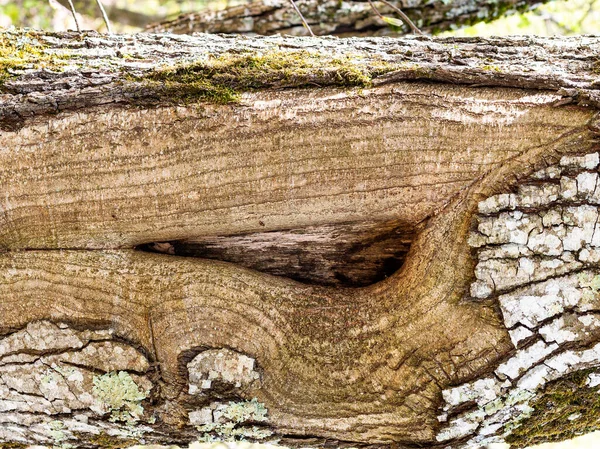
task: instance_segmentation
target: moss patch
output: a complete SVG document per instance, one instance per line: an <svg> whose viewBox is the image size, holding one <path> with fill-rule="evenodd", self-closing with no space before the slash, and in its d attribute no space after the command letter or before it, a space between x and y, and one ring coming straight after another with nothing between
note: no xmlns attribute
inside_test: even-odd
<svg viewBox="0 0 600 449"><path fill-rule="evenodd" d="M61 60L69 56L47 53L44 51L46 47L37 40L33 32L25 32L18 35L10 36L6 33L0 35L0 84L11 78L17 76L11 71L20 70L46 68L53 70L58 70L63 63Z"/></svg>
<svg viewBox="0 0 600 449"><path fill-rule="evenodd" d="M139 444L139 440L131 439L124 439L108 435L104 432L90 437L90 434L81 433L77 433L76 435L80 441L85 441L91 444L100 448L107 449L118 449L130 447Z"/></svg>
<svg viewBox="0 0 600 449"><path fill-rule="evenodd" d="M600 430L600 386L590 388L585 385L588 375L596 370L582 370L550 383L537 396L529 405L533 407L534 411L529 418L523 421L505 440L513 447L521 448L546 442L555 442L570 439L576 436Z"/></svg>
<svg viewBox="0 0 600 449"><path fill-rule="evenodd" d="M308 51L286 52L271 51L263 54L242 55L227 53L215 58L159 69L136 80L149 83L154 87L160 85L167 95L177 100L192 100L201 99L219 103L226 103L238 101L240 92L269 87L280 88L294 88L312 86L346 86L367 87L371 85L372 77L393 70L392 66L383 62L367 68L348 56L342 58L323 61L319 55Z"/></svg>
<svg viewBox="0 0 600 449"><path fill-rule="evenodd" d="M0 449L23 449L29 446L27 445L22 443L16 442L1 442L0 445Z"/></svg>

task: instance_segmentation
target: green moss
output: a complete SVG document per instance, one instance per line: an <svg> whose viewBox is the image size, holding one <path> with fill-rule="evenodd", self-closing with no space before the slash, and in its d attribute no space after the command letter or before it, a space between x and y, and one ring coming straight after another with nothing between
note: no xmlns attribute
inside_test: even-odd
<svg viewBox="0 0 600 449"><path fill-rule="evenodd" d="M29 445L17 442L1 442L0 445L0 449L23 449L29 447Z"/></svg>
<svg viewBox="0 0 600 449"><path fill-rule="evenodd" d="M595 370L582 370L550 383L529 404L534 410L530 417L523 421L505 440L513 447L521 448L546 442L555 442L573 438L578 435L600 430L600 386L588 389L586 382L588 375Z"/></svg>
<svg viewBox="0 0 600 449"><path fill-rule="evenodd" d="M499 66L493 65L485 65L480 68L485 71L490 71L501 72L501 70Z"/></svg>
<svg viewBox="0 0 600 449"><path fill-rule="evenodd" d="M75 433L79 441L85 441L89 443L94 446L104 449L118 449L130 447L139 444L139 440L133 439L125 439L112 436L109 435L104 432L99 433L101 434L89 436L91 434L83 433Z"/></svg>
<svg viewBox="0 0 600 449"><path fill-rule="evenodd" d="M279 52L273 51L262 54L242 55L227 53L215 58L210 58L177 66L158 69L136 80L148 83L154 87L162 87L166 94L176 100L192 100L201 99L219 103L226 103L238 101L240 92L268 87L285 88L315 86L351 86L366 87L371 85L372 77L392 70L391 65L381 62L366 68L359 65L351 56L325 61L317 54L306 51L288 52Z"/></svg>
<svg viewBox="0 0 600 449"><path fill-rule="evenodd" d="M15 76L11 71L33 68L47 68L51 70L59 70L64 63L63 59L69 59L67 54L60 55L55 53L50 54L44 51L46 47L37 40L33 32L24 32L19 34L10 36L7 32L0 35L0 84Z"/></svg>

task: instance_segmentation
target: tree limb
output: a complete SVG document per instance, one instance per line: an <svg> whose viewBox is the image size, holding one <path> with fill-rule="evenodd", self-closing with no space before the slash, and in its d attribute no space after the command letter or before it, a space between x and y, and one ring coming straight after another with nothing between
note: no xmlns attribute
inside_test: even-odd
<svg viewBox="0 0 600 449"><path fill-rule="evenodd" d="M544 410L543 391L567 376L596 374L600 362L597 282L600 258L595 230L598 219L598 38L376 39L131 35L6 31L2 33L11 58L3 57L0 151L0 386L0 437L4 440L50 444L73 441L95 448L103 432L118 439L168 443L223 437L276 438L287 444L413 446L465 448L519 435L513 424L522 422L521 431L540 427L530 409ZM261 248L280 259L309 240L314 261L340 252L319 248L318 239L356 244L365 228L373 235L391 229L409 246L399 270L380 282L359 288L307 284L221 261L177 256L177 252L208 241L223 245L244 245L256 255L249 268L259 268ZM283 249L266 243L272 231ZM138 245L149 245L162 254L139 251ZM278 274L287 276L296 270L279 266ZM126 391L128 400L105 392ZM317 265L315 279L329 274ZM527 433L519 442L538 438Z"/></svg>
<svg viewBox="0 0 600 449"><path fill-rule="evenodd" d="M249 34L267 35L278 34L306 35L299 17L289 6L287 0L259 0L243 5L230 7L221 11L202 11L184 14L173 20L169 20L147 26L146 32L169 32L181 34L190 34L195 32ZM400 8L419 30L428 33L436 33L483 21L489 21L514 12L525 12L539 5L540 1L526 0L511 0L499 3L494 1L480 0L475 2L466 0L422 2L415 0L408 0L395 5L377 1L377 9L384 15L393 16L396 8ZM406 34L412 32L408 24L400 29L391 29L387 23L377 20L378 16L373 14L367 1L307 0L298 0L297 4L311 28L316 35L360 36Z"/></svg>

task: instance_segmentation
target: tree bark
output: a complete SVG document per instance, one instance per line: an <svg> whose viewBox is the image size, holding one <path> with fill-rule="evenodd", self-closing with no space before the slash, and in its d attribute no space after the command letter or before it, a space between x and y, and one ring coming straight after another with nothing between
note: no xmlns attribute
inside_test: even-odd
<svg viewBox="0 0 600 449"><path fill-rule="evenodd" d="M134 442L184 443L198 439L278 440L289 445L477 447L504 439L520 445L591 430L597 417L582 414L582 394L595 393L600 359L598 203L599 123L598 38L550 39L329 39L137 35L133 36L5 31L2 63L0 248L0 441L100 447ZM548 418L548 394L570 388L574 400ZM557 423L552 433L538 435L539 420Z"/></svg>
<svg viewBox="0 0 600 449"><path fill-rule="evenodd" d="M292 8L288 0L258 0L242 5L230 7L220 11L205 11L183 14L173 20L168 20L147 26L147 32L168 32L180 34L190 34L196 32L270 35L275 34L308 35L299 16ZM436 33L484 21L490 21L514 12L526 12L543 2L530 0L509 0L500 2L491 0L456 0L450 1L438 0L426 2L414 0L404 0L399 2L392 2L406 13L413 22L425 33ZM400 27L391 27L377 16L367 1L354 0L341 2L336 0L297 0L297 5L315 35L366 36L407 34L412 31L406 24ZM381 2L373 2L383 16L397 17L392 7Z"/></svg>

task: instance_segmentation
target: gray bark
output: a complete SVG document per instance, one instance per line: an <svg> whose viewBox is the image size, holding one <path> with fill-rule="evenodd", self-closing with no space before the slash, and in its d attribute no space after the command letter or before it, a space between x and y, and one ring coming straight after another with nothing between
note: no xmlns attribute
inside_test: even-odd
<svg viewBox="0 0 600 449"><path fill-rule="evenodd" d="M173 20L168 20L148 26L147 32L168 32L180 34L190 34L196 32L250 34L267 35L276 34L307 35L300 18L295 12L287 0L258 0L243 5L231 7L221 11L202 11L184 14ZM410 19L425 33L435 33L485 21L490 21L515 12L526 12L543 2L530 0L459 0L447 1L437 0L425 2L417 0L404 0L393 3L407 14ZM298 0L297 5L314 33L318 35L363 36L406 34L412 32L407 25L400 27L391 27L378 17L366 1L308 0ZM393 9L384 3L374 2L381 15L398 18Z"/></svg>
<svg viewBox="0 0 600 449"><path fill-rule="evenodd" d="M3 100L0 110L0 126L5 129L19 129L30 117L106 104L128 105L146 103L183 102L186 96L202 97L206 91L190 91L189 79L183 80L181 69L191 69L201 77L217 85L242 92L257 89L288 89L302 87L350 86L364 87L385 85L403 81L441 82L461 85L521 88L554 91L564 97L563 103L572 102L596 107L600 102L597 84L598 60L597 39L590 37L540 39L534 37L492 38L458 38L436 39L420 37L398 39L378 38L359 40L319 39L303 39L288 37L248 38L231 36L204 36L196 38L158 35L110 36L92 33L25 33L6 31L3 36L15 47L7 46L7 51L22 52L22 57L3 65ZM246 67L249 61L260 65L255 72L241 73L236 64ZM168 81L165 68L173 70L173 76Z"/></svg>

